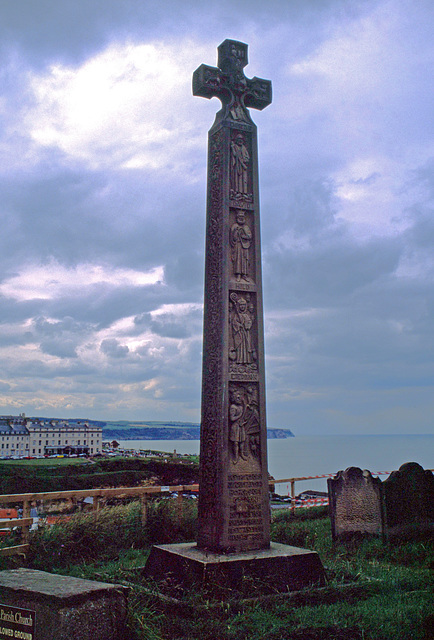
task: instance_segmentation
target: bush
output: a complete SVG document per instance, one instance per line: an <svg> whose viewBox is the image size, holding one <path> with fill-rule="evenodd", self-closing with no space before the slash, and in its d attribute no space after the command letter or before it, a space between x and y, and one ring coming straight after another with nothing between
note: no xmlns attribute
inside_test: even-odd
<svg viewBox="0 0 434 640"><path fill-rule="evenodd" d="M157 544L172 543L192 541L196 538L197 524L197 501L183 499L181 506L176 499L165 499L152 502L148 514L146 529L147 536L150 544Z"/></svg>
<svg viewBox="0 0 434 640"><path fill-rule="evenodd" d="M176 500L156 500L148 504L146 521L143 525L141 505L138 500L126 505L103 508L96 512L75 514L65 521L48 528L41 528L32 535L29 556L29 565L33 567L48 570L86 561L116 558L119 554L120 549L143 548L155 543L188 541L194 539L196 524L196 503L190 500L183 500L182 513Z"/></svg>
<svg viewBox="0 0 434 640"><path fill-rule="evenodd" d="M139 547L144 545L143 529L141 519L140 503L135 502L128 505L102 509L95 513L79 513L74 515L68 520L48 528L41 528L32 535L29 562L32 567L47 570L66 564L99 558L108 558L116 556L121 548Z"/></svg>

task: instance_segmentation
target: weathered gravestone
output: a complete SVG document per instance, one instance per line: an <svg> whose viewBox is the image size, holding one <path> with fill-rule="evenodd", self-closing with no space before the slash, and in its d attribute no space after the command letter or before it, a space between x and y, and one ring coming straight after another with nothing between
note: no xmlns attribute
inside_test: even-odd
<svg viewBox="0 0 434 640"><path fill-rule="evenodd" d="M379 478L374 478L369 471L354 467L349 467L344 471L340 471L332 478L328 478L329 509L333 539L344 537L357 533L382 535L381 482Z"/></svg>
<svg viewBox="0 0 434 640"><path fill-rule="evenodd" d="M125 637L126 627L128 588L121 585L110 584L51 574L46 572L28 569L0 570L0 638L13 637L25 640L121 640Z"/></svg>
<svg viewBox="0 0 434 640"><path fill-rule="evenodd" d="M385 532L386 536L407 535L417 534L422 531L434 529L434 476L432 472L424 469L418 463L410 462L401 466L399 470L393 472L382 484Z"/></svg>
<svg viewBox="0 0 434 640"><path fill-rule="evenodd" d="M200 66L193 75L193 95L209 98L219 97L222 106L209 133L203 363L199 507L199 529L197 545L170 545L153 548L147 566L148 575L159 579L169 571L187 581L189 575L203 580L205 575L230 583L236 574L241 578L247 572L273 581L294 588L325 580L322 565L316 553L290 547L270 546L270 519L266 440L265 387L258 171L257 130L250 116L248 106L261 110L271 104L271 81L255 78L246 78L243 70L247 63L247 44L226 39L218 48L218 67Z"/></svg>

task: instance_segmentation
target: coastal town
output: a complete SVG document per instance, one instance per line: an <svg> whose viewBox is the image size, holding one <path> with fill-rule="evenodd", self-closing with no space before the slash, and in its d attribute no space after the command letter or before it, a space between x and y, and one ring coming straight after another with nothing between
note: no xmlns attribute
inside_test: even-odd
<svg viewBox="0 0 434 640"><path fill-rule="evenodd" d="M36 418L27 418L24 413L17 416L0 416L0 458L7 459L38 458L52 456L85 456L98 454L102 452L102 428L84 421L47 420Z"/></svg>

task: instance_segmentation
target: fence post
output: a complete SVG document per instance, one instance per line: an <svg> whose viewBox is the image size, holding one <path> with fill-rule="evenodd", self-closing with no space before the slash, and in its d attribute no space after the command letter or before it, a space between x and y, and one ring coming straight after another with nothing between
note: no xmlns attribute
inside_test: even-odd
<svg viewBox="0 0 434 640"><path fill-rule="evenodd" d="M141 512L141 518L142 526L144 527L146 526L147 518L147 495L145 494L140 496Z"/></svg>
<svg viewBox="0 0 434 640"><path fill-rule="evenodd" d="M30 536L29 532L30 530L29 526L23 526L22 529L22 537L24 545L29 543ZM24 500L23 503L23 518L29 518L30 516L30 503L28 500Z"/></svg>
<svg viewBox="0 0 434 640"><path fill-rule="evenodd" d="M183 511L183 505L184 507L183 498L183 493L180 491L178 491L177 501L177 505L178 525L180 526L182 525Z"/></svg>
<svg viewBox="0 0 434 640"><path fill-rule="evenodd" d="M295 480L293 479L292 478L290 482L291 488L291 511L294 515L296 506L295 493Z"/></svg>

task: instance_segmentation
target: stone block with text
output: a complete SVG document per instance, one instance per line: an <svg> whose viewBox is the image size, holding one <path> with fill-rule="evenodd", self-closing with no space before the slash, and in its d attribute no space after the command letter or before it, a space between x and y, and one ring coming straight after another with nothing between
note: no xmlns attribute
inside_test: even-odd
<svg viewBox="0 0 434 640"><path fill-rule="evenodd" d="M129 588L118 584L111 584L52 574L42 571L22 568L0 571L0 580L0 638L13 637L25 640L109 640L123 640L127 631L127 600Z"/></svg>

